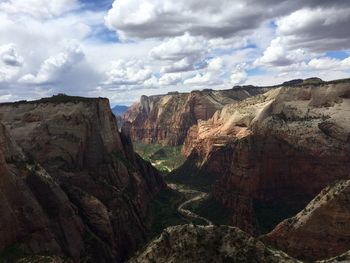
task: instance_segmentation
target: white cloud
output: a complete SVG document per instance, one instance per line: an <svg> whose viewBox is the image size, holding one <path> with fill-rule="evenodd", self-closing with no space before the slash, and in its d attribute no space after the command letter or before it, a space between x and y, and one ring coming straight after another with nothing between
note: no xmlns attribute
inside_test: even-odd
<svg viewBox="0 0 350 263"><path fill-rule="evenodd" d="M165 73L169 73L190 71L207 66L203 61L208 53L208 48L207 43L205 39L201 37L194 37L186 33L183 35L178 37L172 38L165 42L153 48L149 53L150 57L156 60L163 61L167 62L167 65L162 67L161 72ZM199 65L197 68L197 63Z"/></svg>
<svg viewBox="0 0 350 263"><path fill-rule="evenodd" d="M243 31L252 29L259 25L262 20L265 16L269 16L271 12L266 12L265 6L259 3L259 1L254 2L241 0L234 1L219 0L215 1L207 0L180 0L176 1L168 0L126 0L122 1L115 1L105 18L107 26L116 31L118 35L125 39L130 38L146 38L161 37L178 36L188 32L192 35L198 35L213 38L221 37L226 38L231 37ZM279 10L279 5L277 1L274 9Z"/></svg>
<svg viewBox="0 0 350 263"><path fill-rule="evenodd" d="M276 66L287 66L294 63L300 62L308 58L308 53L304 50L299 48L294 50L288 50L283 43L283 41L279 36L271 41L270 46L264 51L263 56L255 61L256 66L257 65Z"/></svg>
<svg viewBox="0 0 350 263"><path fill-rule="evenodd" d="M139 85L152 77L152 71L148 68L143 65L142 61L138 60L124 61L125 60L112 61L110 70L106 74L108 79L103 83L106 85Z"/></svg>
<svg viewBox="0 0 350 263"><path fill-rule="evenodd" d="M322 58L317 58L310 60L310 62L308 64L311 68L319 70L349 70L350 68L350 57L346 58L347 59L340 60L332 58L324 57L320 57Z"/></svg>
<svg viewBox="0 0 350 263"><path fill-rule="evenodd" d="M194 86L199 86L204 87L210 85L210 86L219 85L223 83L224 77L223 79L224 67L225 67L223 59L219 57L216 58L209 61L207 69L203 72L197 74L191 78L186 79L183 84Z"/></svg>
<svg viewBox="0 0 350 263"><path fill-rule="evenodd" d="M285 45L294 48L300 48L298 47L306 48L313 51L320 52L330 50L343 49L350 48L350 36L348 33L348 29L350 26L350 7L339 7L335 6L333 7L319 7L311 9L312 8L302 8L288 15L283 17L276 22L277 26L277 34L285 39Z"/></svg>
<svg viewBox="0 0 350 263"><path fill-rule="evenodd" d="M5 0L0 3L0 11L5 12L9 14L25 14L30 15L34 17L41 18L50 18L62 15L64 13L73 9L77 7L77 0L49 0L51 1L43 0Z"/></svg>
<svg viewBox="0 0 350 263"><path fill-rule="evenodd" d="M159 79L159 83L161 86L165 86L176 85L181 82L182 82L182 77L181 73L166 73Z"/></svg>
<svg viewBox="0 0 350 263"><path fill-rule="evenodd" d="M8 66L18 67L23 65L23 57L19 56L16 49L14 44L12 43L9 44L0 46L0 58L3 63Z"/></svg>
<svg viewBox="0 0 350 263"><path fill-rule="evenodd" d="M83 52L78 44L74 42L65 42L64 50L56 55L50 57L43 62L39 70L36 75L30 74L25 75L18 81L22 83L33 84L44 84L57 83L61 80L65 78L65 75L71 71L73 67L77 66L77 64L83 60L85 56Z"/></svg>
<svg viewBox="0 0 350 263"><path fill-rule="evenodd" d="M20 67L22 66L23 62L23 57L20 56L17 52L16 48L14 44L10 43L11 44L0 45L0 83L5 83L13 81L18 75L20 71Z"/></svg>
<svg viewBox="0 0 350 263"><path fill-rule="evenodd" d="M247 80L248 76L244 68L244 65L237 65L235 70L233 72L230 77L230 83L233 85L239 85L244 84Z"/></svg>

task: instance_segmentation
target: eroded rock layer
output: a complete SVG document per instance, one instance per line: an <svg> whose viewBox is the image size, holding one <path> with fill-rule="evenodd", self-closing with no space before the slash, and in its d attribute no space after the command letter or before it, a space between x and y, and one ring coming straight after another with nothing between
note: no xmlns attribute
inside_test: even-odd
<svg viewBox="0 0 350 263"><path fill-rule="evenodd" d="M185 138L188 130L192 125L197 124L198 120L206 120L213 116L213 114L227 104L232 103L263 92L269 89L250 86L248 87L237 87L233 89L217 91L212 90L194 91L190 93L170 93L166 95L150 96L142 96L140 102L131 106L124 116L125 123L123 129L134 141L148 143L159 143L165 145L179 145L183 144Z"/></svg>
<svg viewBox="0 0 350 263"><path fill-rule="evenodd" d="M273 225L265 226L264 224L274 221L265 217L274 214L281 216L290 216L301 210L308 202L326 186L337 180L350 178L350 80L340 80L326 83L307 83L291 86L284 86L234 104L227 105L210 119L206 121L201 121L195 126L190 129L184 145L183 152L190 157L180 170L185 171L190 175L190 169L197 169L196 174L206 173L210 172L215 181L213 188L214 197L225 206L235 211L232 223L242 229L254 234L270 230ZM274 218L276 224L283 218Z"/></svg>
<svg viewBox="0 0 350 263"><path fill-rule="evenodd" d="M14 180L13 184L23 184L28 191L36 207L26 209L27 202L23 196L14 199L19 203L5 205L10 209L17 211L32 211L36 216L18 216L23 222L20 228L12 217L0 219L1 229L8 235L1 235L0 250L14 242L27 244L32 238L50 240L52 247L47 250L54 252L59 251L75 260L90 260L97 262L123 261L145 240L147 229L144 222L149 202L164 185L161 177L155 169L133 152L132 144L124 135L119 133L114 116L110 109L108 99L91 99L61 96L51 98L32 102L22 102L0 105L0 119L6 126L12 138L31 162L41 167L44 172L24 174L22 170L13 172L4 166L5 172ZM21 194L11 190L10 186L4 185L0 189L7 192L2 194L2 200L11 200L12 196ZM41 245L29 243L33 253L41 252ZM10 139L4 138L4 145Z"/></svg>

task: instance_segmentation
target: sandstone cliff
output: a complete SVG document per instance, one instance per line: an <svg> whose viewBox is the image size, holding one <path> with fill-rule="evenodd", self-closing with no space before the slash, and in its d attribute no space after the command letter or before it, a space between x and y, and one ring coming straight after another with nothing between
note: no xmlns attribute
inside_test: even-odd
<svg viewBox="0 0 350 263"><path fill-rule="evenodd" d="M227 104L232 103L263 92L269 88L259 88L251 86L246 87L237 87L227 90L216 91L212 90L194 91L190 93L170 93L166 95L150 96L142 96L140 102L131 106L124 116L125 123L122 129L135 141L149 143L159 143L165 145L179 145L183 144L185 138L188 130L192 125L197 124L198 120L206 120L213 116L213 114Z"/></svg>
<svg viewBox="0 0 350 263"><path fill-rule="evenodd" d="M14 186L1 185L2 200L16 200L11 203L0 202L9 209L23 214L0 219L1 231L0 240L0 250L15 242L22 244L34 253L41 253L47 247L49 252L61 254L77 260L83 260L103 262L124 261L145 239L147 231L144 221L149 203L155 195L164 185L161 177L155 169L133 152L132 144L124 135L119 133L114 116L110 109L108 99L91 99L61 96L30 102L22 102L0 105L0 121L6 125L12 137L35 167L42 167L39 172L33 174L21 171L8 172ZM5 137L2 144L4 149L9 149L8 142L11 138ZM16 192L16 187L22 186L30 192L25 196L27 190ZM3 169L8 170L6 162ZM28 166L26 160L23 165Z"/></svg>
<svg viewBox="0 0 350 263"><path fill-rule="evenodd" d="M312 83L308 82L291 86L286 85L237 103L227 105L210 119L199 123L190 129L182 151L189 156L187 162L174 173L198 176L203 173L210 173L214 179L213 192L215 198L228 208L234 210L235 215L232 219L232 224L254 234L269 230L282 219L290 216L301 210L313 197L329 184L339 179L350 178L350 80L341 80L326 83L320 82ZM275 219L270 217L276 215Z"/></svg>
<svg viewBox="0 0 350 263"><path fill-rule="evenodd" d="M138 255L129 261L131 263L145 263L152 262L156 263L177 262L187 263L194 262L232 262L243 263L247 262L252 263L265 263L282 262L286 263L299 262L280 251L273 250L266 247L262 242L255 239L237 228L226 226L205 226L184 225L167 228L158 238L153 241Z"/></svg>
<svg viewBox="0 0 350 263"><path fill-rule="evenodd" d="M310 260L323 259L338 255L350 249L350 180L338 182L335 186L326 188L316 197L299 213L295 216L285 220L278 225L272 232L262 237L263 241L285 251L298 258Z"/></svg>

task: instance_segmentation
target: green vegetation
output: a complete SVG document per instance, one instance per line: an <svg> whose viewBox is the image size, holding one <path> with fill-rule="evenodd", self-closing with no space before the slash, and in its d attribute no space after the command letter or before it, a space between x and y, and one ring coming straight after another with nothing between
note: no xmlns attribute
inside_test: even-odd
<svg viewBox="0 0 350 263"><path fill-rule="evenodd" d="M178 212L178 208L180 204L193 197L194 193L185 193L181 192L168 188L161 191L151 205L148 211L147 224L150 230L148 238L152 239L162 233L162 232L166 227L185 224L191 223L200 225L204 225L207 223L201 219L196 219L190 220L184 217Z"/></svg>
<svg viewBox="0 0 350 263"><path fill-rule="evenodd" d="M166 174L180 166L184 163L185 157L181 153L181 146L163 146L159 144L149 144L135 143L134 146L135 151L144 159L151 162L159 171Z"/></svg>
<svg viewBox="0 0 350 263"><path fill-rule="evenodd" d="M186 208L203 217L208 219L208 220L212 221L213 224L222 225L230 225L232 222L232 218L234 213L233 210L225 208L222 204L215 200L212 195L209 195L209 197L199 202L195 202L190 204Z"/></svg>
<svg viewBox="0 0 350 263"><path fill-rule="evenodd" d="M199 169L193 159L188 159L182 166L175 170L165 177L165 180L170 183L180 184L185 185L193 189L204 192L210 192L211 188L215 181L216 176L209 172L205 169Z"/></svg>
<svg viewBox="0 0 350 263"><path fill-rule="evenodd" d="M168 183L172 183L185 185L195 190L201 191L207 193L211 191L211 188L214 183L215 179L215 177L211 174L203 172L203 173L199 175L197 174L192 174L190 172L186 173L172 173L169 175L165 177L166 182Z"/></svg>
<svg viewBox="0 0 350 263"><path fill-rule="evenodd" d="M184 224L189 222L185 219L184 219L177 209L180 204L186 200L184 195L176 191L169 188L166 188L161 191L151 205L148 214L148 218L147 223L150 227L150 233L149 235L151 239L158 235L166 228L170 226Z"/></svg>

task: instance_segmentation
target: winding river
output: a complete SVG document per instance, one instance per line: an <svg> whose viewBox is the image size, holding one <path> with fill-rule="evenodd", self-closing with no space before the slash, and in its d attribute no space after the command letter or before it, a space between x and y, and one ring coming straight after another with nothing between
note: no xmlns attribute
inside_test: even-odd
<svg viewBox="0 0 350 263"><path fill-rule="evenodd" d="M206 193L191 189L187 189L181 185L175 184L168 184L168 187L174 190L184 194L187 195L193 195L193 197L180 204L177 209L180 214L189 219L199 219L205 222L209 225L212 225L212 222L206 218L203 217L185 208L189 205L189 204L202 201L208 197L208 194Z"/></svg>

